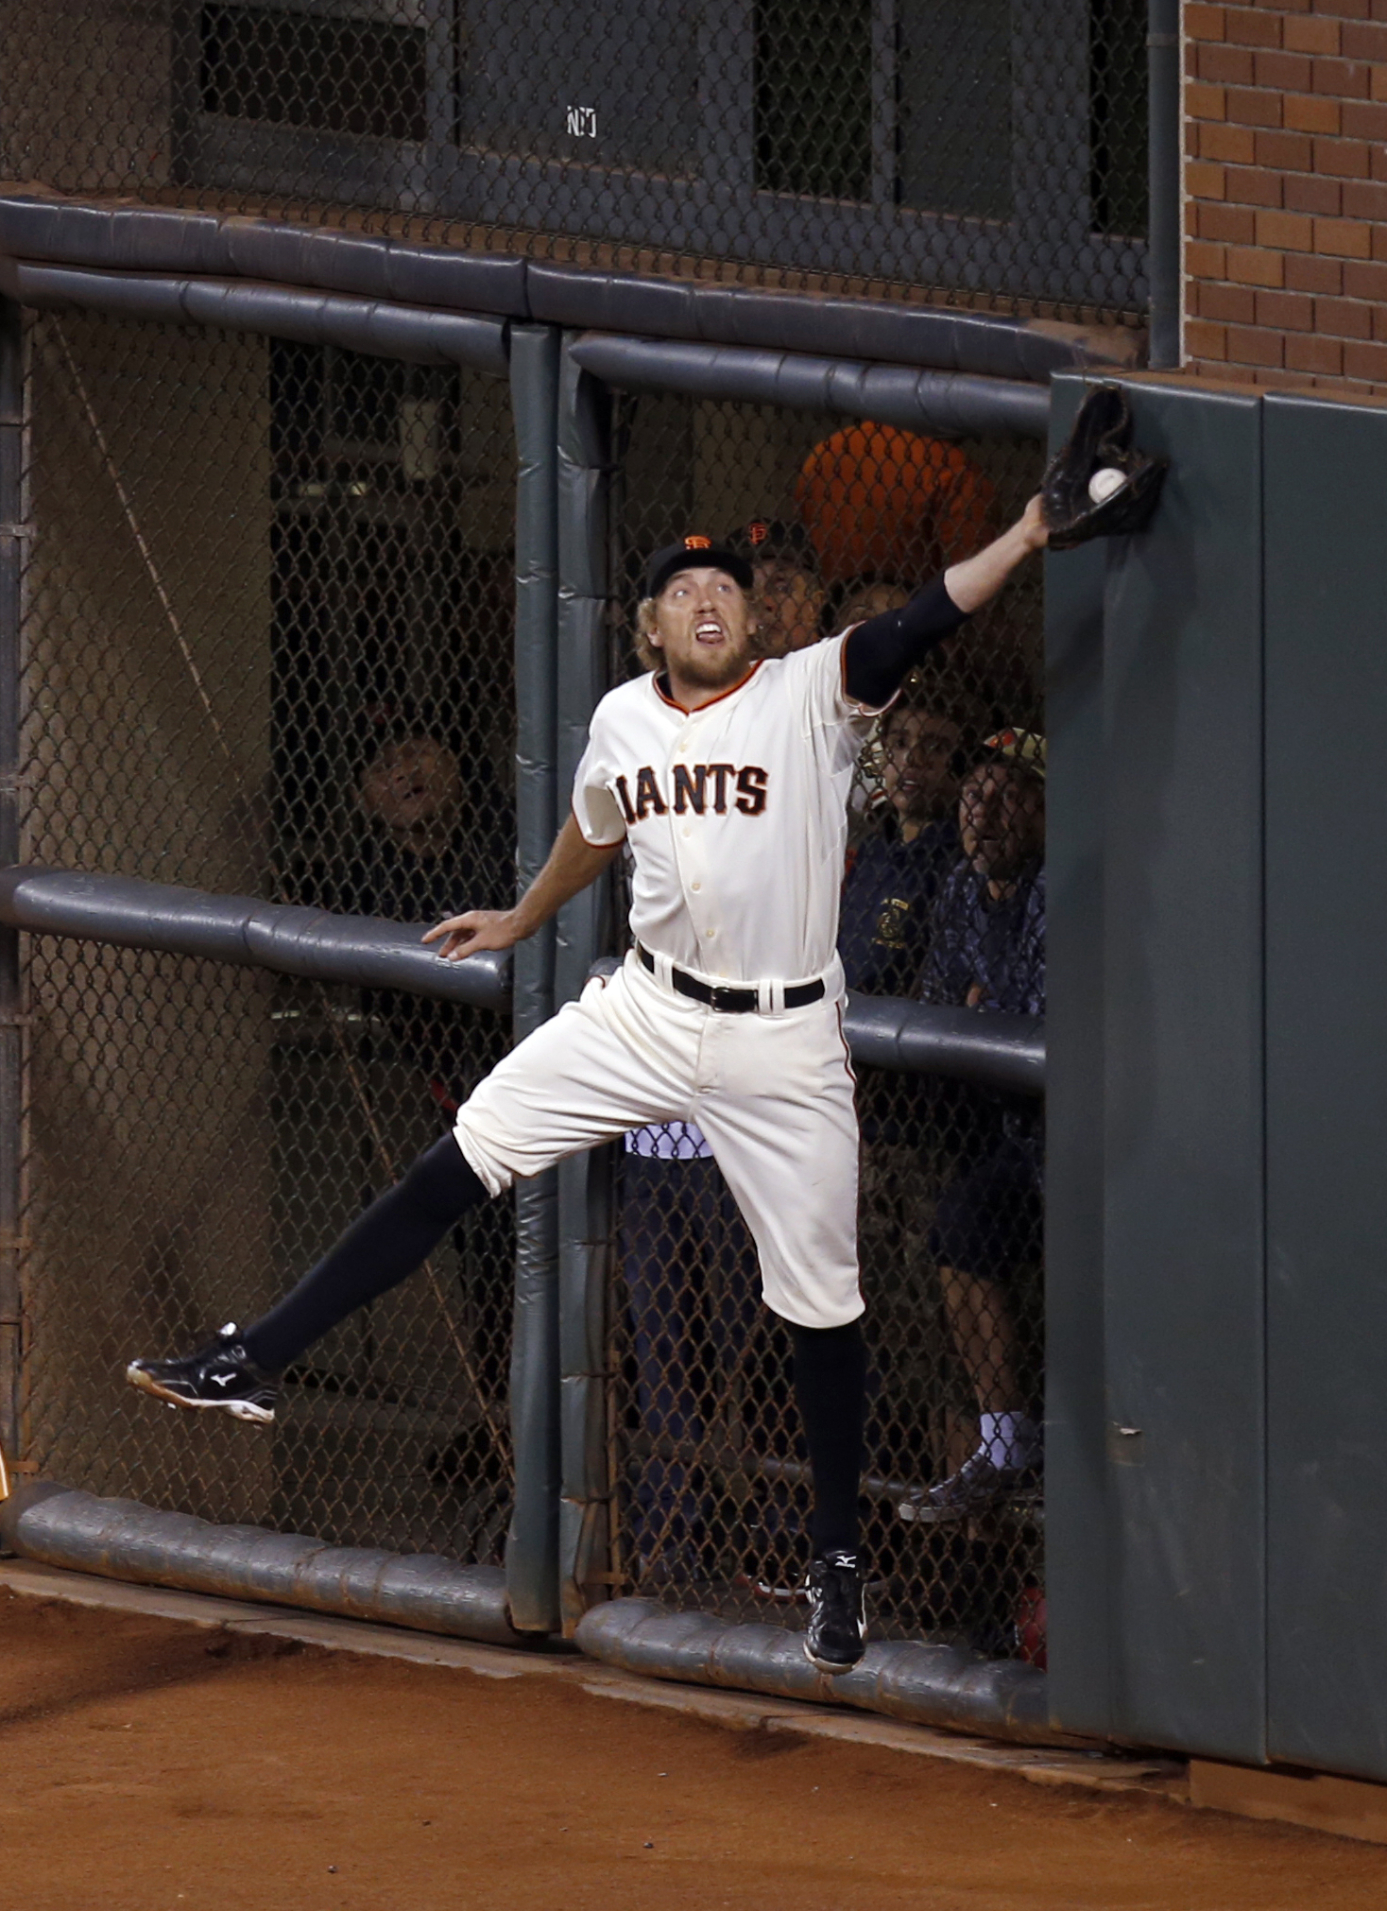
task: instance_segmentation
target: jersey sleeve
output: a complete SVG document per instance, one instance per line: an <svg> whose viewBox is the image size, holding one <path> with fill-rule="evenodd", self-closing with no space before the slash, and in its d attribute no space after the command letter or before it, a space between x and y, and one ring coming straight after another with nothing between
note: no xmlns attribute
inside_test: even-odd
<svg viewBox="0 0 1387 1911"><path fill-rule="evenodd" d="M595 847L613 846L626 836L626 826L612 784L612 774L608 766L598 727L594 724L587 747L576 771L572 797L573 815L586 842Z"/></svg>
<svg viewBox="0 0 1387 1911"><path fill-rule="evenodd" d="M791 654L782 664L791 674L800 678L800 688L810 723L828 726L846 724L878 713L876 709L850 697L846 682L846 643L849 632L845 632Z"/></svg>

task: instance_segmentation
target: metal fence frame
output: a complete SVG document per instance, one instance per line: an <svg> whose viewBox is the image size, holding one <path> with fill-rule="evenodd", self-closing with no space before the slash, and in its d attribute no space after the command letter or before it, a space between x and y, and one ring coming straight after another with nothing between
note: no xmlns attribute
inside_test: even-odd
<svg viewBox="0 0 1387 1911"><path fill-rule="evenodd" d="M183 281L221 280L225 297L242 280L273 288L296 287L369 301L383 309L405 306L728 347L746 347L1045 384L1054 372L1096 366L1128 370L1140 361L1141 334L1125 328L1082 327L945 306L822 292L806 293L423 243L413 240L174 207L114 204L26 187L0 193L0 254L20 266L64 267L105 276L112 286L134 274Z"/></svg>

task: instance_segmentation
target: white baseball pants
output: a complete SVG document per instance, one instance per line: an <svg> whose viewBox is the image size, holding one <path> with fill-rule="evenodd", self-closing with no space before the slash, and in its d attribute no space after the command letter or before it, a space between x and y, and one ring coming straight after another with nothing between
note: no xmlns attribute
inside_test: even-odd
<svg viewBox="0 0 1387 1911"><path fill-rule="evenodd" d="M856 1243L858 1136L851 1070L837 1001L826 999L792 1010L727 1014L671 992L630 956L613 978L591 980L580 997L518 1045L487 1077L458 1112L455 1137L469 1165L493 1196L586 1148L652 1123L695 1121L705 1135L758 1247L765 1304L797 1325L820 1328L842 1325L862 1314Z"/></svg>

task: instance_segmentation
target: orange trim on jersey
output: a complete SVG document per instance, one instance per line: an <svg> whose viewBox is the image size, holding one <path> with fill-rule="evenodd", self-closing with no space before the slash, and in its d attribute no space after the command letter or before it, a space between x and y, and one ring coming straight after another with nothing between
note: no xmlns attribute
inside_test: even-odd
<svg viewBox="0 0 1387 1911"><path fill-rule="evenodd" d="M759 669L764 659L756 659L744 676L726 690L709 699L707 703L699 705L696 710L690 710L673 698L661 685L661 677L667 673L661 672L652 673L652 682L656 692L663 702L679 711L686 716L696 714L733 695L749 681Z"/></svg>

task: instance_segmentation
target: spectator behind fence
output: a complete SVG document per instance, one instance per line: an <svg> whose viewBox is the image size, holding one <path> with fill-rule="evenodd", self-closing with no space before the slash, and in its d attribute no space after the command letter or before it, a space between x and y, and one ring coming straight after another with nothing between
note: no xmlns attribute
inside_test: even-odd
<svg viewBox="0 0 1387 1911"><path fill-rule="evenodd" d="M884 612L902 608L908 603L911 593L907 587L890 580L866 575L849 580L839 596L840 607L834 619L836 628L846 629Z"/></svg>
<svg viewBox="0 0 1387 1911"><path fill-rule="evenodd" d="M359 806L369 828L351 868L361 905L360 911L406 921L429 919L441 894L459 894L461 882L473 880L459 831L463 801L463 779L457 756L426 729L404 725L383 740L364 766L359 787Z"/></svg>
<svg viewBox="0 0 1387 1911"><path fill-rule="evenodd" d="M781 657L817 643L826 633L822 624L827 599L813 544L799 525L757 518L730 534L728 544L745 554L753 566L753 587L758 625L755 650L762 657ZM840 621L835 628L847 627Z"/></svg>
<svg viewBox="0 0 1387 1911"><path fill-rule="evenodd" d="M358 784L358 803L365 827L337 877L325 880L318 900L345 913L376 916L403 923L432 922L456 907L458 899L484 894L491 906L504 906L511 890L509 821L499 797L479 778L470 794L459 756L425 721L399 721L368 756ZM386 1022L400 1052L428 1067L434 1095L446 1109L452 1110L470 1044L453 1005L392 991L364 991L363 1007Z"/></svg>
<svg viewBox="0 0 1387 1911"><path fill-rule="evenodd" d="M962 1518L1038 1482L1042 1458L1041 1429L1025 1396L1013 1293L1015 1275L1040 1257L1042 1220L1043 1120L1041 1105L1029 1097L977 1093L971 1099L976 1117L965 1162L939 1201L929 1243L939 1271L952 1336L979 1410L979 1446L954 1475L901 1503L900 1516L925 1522ZM1008 730L988 739L961 787L958 816L964 856L942 887L934 908L920 994L927 1003L1041 1016L1045 999L1044 739L1031 733Z"/></svg>
<svg viewBox="0 0 1387 1911"><path fill-rule="evenodd" d="M981 733L982 712L966 698L926 695L894 704L881 721L878 745L884 806L878 824L852 853L841 904L839 950L849 988L880 995L912 995L919 980L927 951L931 913L939 889L962 855L957 819L960 777Z"/></svg>
<svg viewBox="0 0 1387 1911"><path fill-rule="evenodd" d="M995 486L962 445L867 421L842 428L812 447L792 487L796 512L817 554L819 574L828 585L841 585L864 574L895 578L927 576L940 556L947 560L985 535L996 505Z"/></svg>

